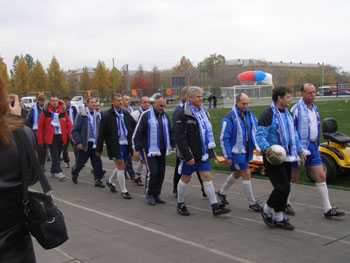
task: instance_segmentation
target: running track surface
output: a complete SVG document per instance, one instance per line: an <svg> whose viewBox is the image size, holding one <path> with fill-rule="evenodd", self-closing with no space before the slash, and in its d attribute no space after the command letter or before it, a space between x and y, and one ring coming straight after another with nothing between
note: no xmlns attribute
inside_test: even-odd
<svg viewBox="0 0 350 263"><path fill-rule="evenodd" d="M60 247L52 250L44 250L35 242L35 247L38 263L66 263L70 262L99 263L121 262L126 263L150 262L154 263L187 262L193 263L218 262L264 262L268 263L275 262L333 262L350 262L350 192L338 190L330 190L331 202L349 214L343 220L326 220L322 215L318 193L315 187L296 185L293 189L292 201L297 215L290 220L297 227L293 232L276 229L270 229L263 223L260 215L249 210L240 181L236 181L228 196L232 213L219 217L213 217L208 205L208 201L202 198L197 178L194 175L185 201L192 215L185 217L178 215L175 208L176 201L172 193L172 180L173 168L168 167L164 184L162 198L168 203L151 207L144 202L144 188L135 186L133 182L127 181L127 187L133 198L132 200L121 199L119 188L117 194L112 194L108 190L94 187L89 165L81 172L78 185L74 185L69 177L64 183L51 178L49 179L54 189L57 204L64 212L69 232L70 239ZM253 179L253 188L257 199L264 201L272 189L268 180ZM214 174L214 183L217 189L221 186L227 175L223 174ZM108 175L113 168L110 160L102 159ZM70 176L69 169L64 169L65 175Z"/></svg>

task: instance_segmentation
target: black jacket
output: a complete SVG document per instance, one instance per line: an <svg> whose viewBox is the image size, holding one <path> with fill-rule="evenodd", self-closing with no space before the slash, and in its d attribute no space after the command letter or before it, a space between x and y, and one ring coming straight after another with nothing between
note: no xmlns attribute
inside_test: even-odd
<svg viewBox="0 0 350 263"><path fill-rule="evenodd" d="M145 150L147 155L148 153L149 140L148 142L149 135L148 119L149 119L150 110L146 110L148 111L143 112L137 124L133 137L133 142L134 148L136 151L140 151ZM172 138L171 123L167 114L165 113L161 113L164 114L168 120L168 128L171 147L173 147L174 144ZM165 138L163 138L163 142L165 143Z"/></svg>
<svg viewBox="0 0 350 263"><path fill-rule="evenodd" d="M101 121L99 135L97 141L97 146L96 151L101 153L103 150L103 145L106 141L107 151L108 157L111 159L115 158L116 159L120 159L120 150L119 139L117 131L116 114L113 107L102 114L102 119ZM128 142L129 152L132 153L132 137L136 124L136 123L132 116L125 109L121 109L124 115L125 124L128 132L127 136Z"/></svg>
<svg viewBox="0 0 350 263"><path fill-rule="evenodd" d="M75 117L75 121L73 126L71 135L72 137L73 142L75 145L82 144L84 147L84 151L88 151L89 129L88 108L85 108L81 110L81 112ZM95 112L95 114L94 118L96 118L96 139L97 137L98 139L101 120L101 114L97 112ZM96 141L97 143L97 138Z"/></svg>
<svg viewBox="0 0 350 263"><path fill-rule="evenodd" d="M194 158L197 163L201 161L203 153L202 152L202 145L199 124L196 119L193 115L187 104L185 104L184 108L179 108L176 113L174 117L174 121L173 132L177 152L177 156L181 159L188 161ZM209 157L213 157L213 150L209 150Z"/></svg>

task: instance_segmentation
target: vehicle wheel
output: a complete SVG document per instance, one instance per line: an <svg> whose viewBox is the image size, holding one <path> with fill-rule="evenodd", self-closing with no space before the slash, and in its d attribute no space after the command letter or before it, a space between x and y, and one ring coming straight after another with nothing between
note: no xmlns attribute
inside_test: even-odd
<svg viewBox="0 0 350 263"><path fill-rule="evenodd" d="M321 157L323 164L324 169L326 174L327 182L331 182L336 179L338 171L338 168L336 163L333 158L328 155L322 154L321 153Z"/></svg>

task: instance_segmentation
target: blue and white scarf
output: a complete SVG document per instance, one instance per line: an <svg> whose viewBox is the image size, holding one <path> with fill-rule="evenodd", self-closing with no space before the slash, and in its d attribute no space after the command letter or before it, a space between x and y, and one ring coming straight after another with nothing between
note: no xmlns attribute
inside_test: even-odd
<svg viewBox="0 0 350 263"><path fill-rule="evenodd" d="M86 109L88 117L88 141L93 142L93 148L96 148L96 125L97 127L96 120L96 114L94 111L92 115L89 110L90 109Z"/></svg>
<svg viewBox="0 0 350 263"><path fill-rule="evenodd" d="M290 113L286 107L285 112L287 119L287 125L285 122L282 115L278 109L274 102L272 102L271 107L274 115L277 120L278 127L277 132L279 136L279 141L285 150L286 150L287 156L286 160L289 161L294 161L298 160L297 148L296 143L296 136L294 124L293 119Z"/></svg>
<svg viewBox="0 0 350 263"><path fill-rule="evenodd" d="M38 125L39 113L38 106L36 103L35 106L34 104L32 108L33 114L33 124L32 128L33 130L37 130L38 129Z"/></svg>
<svg viewBox="0 0 350 263"><path fill-rule="evenodd" d="M297 110L297 117L298 121L297 125L301 143L304 149L308 149L308 148L310 141L310 123L308 111L308 108L303 99L301 98L295 106ZM319 142L320 130L320 116L317 107L313 104L311 110L316 114L317 120L318 138L317 143Z"/></svg>
<svg viewBox="0 0 350 263"><path fill-rule="evenodd" d="M235 105L232 109L232 110L235 116L234 120L237 128L235 144L232 149L232 153L237 154L244 154L246 153L246 149L245 144L246 142L243 137L243 132L239 115L237 111L237 107ZM257 128L256 127L256 121L254 116L251 112L247 111L246 113L246 117L251 124L251 139L257 150L259 150L259 148L257 145L255 136ZM250 131L246 131L247 134ZM248 135L249 134L245 135L248 136Z"/></svg>
<svg viewBox="0 0 350 263"><path fill-rule="evenodd" d="M72 123L73 125L74 123L75 118L74 117L73 106L70 106L68 111L69 113L69 117Z"/></svg>
<svg viewBox="0 0 350 263"><path fill-rule="evenodd" d="M128 145L128 142L127 137L128 133L127 128L125 124L124 115L122 111L118 112L115 108L117 126L117 133L119 140L119 144L122 145Z"/></svg>
<svg viewBox="0 0 350 263"><path fill-rule="evenodd" d="M159 123L155 113L153 107L151 107L148 114L148 132L149 140L148 157L157 156L161 156L160 146L160 142L159 138L160 136ZM170 137L169 128L168 130L169 124L168 119L165 114L162 114L161 119L162 117L163 131L164 141L166 145L166 155L168 155L171 151Z"/></svg>
<svg viewBox="0 0 350 263"><path fill-rule="evenodd" d="M61 128L60 122L59 119L59 113L53 112L51 114L52 119L51 124L54 128L54 133L55 135L60 134L62 133Z"/></svg>
<svg viewBox="0 0 350 263"><path fill-rule="evenodd" d="M202 161L206 161L209 157L208 152L209 149L212 149L216 147L215 141L213 133L212 126L205 111L203 107L195 107L191 104L189 102L189 106L193 115L196 119L199 125L200 131L202 150Z"/></svg>

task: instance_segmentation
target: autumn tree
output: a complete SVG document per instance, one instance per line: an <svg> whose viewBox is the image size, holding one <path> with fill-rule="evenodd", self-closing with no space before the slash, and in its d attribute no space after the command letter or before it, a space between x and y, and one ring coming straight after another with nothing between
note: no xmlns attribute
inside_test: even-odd
<svg viewBox="0 0 350 263"><path fill-rule="evenodd" d="M192 74L194 73L195 69L192 63L189 59L184 56L182 56L179 63L174 67L173 66L173 71L176 75L180 75L185 77L185 81L187 85L190 85L191 79Z"/></svg>
<svg viewBox="0 0 350 263"><path fill-rule="evenodd" d="M215 74L215 70L220 66L226 65L225 64L226 60L224 56L219 54L213 54L211 55L198 64L198 68L201 74L203 74L207 76L209 80L210 86L213 86Z"/></svg>
<svg viewBox="0 0 350 263"><path fill-rule="evenodd" d="M38 59L34 64L33 63L32 69L29 74L29 86L31 91L39 91L37 92L43 91L47 91L48 87L48 79L45 71L42 65Z"/></svg>
<svg viewBox="0 0 350 263"><path fill-rule="evenodd" d="M84 91L91 90L92 88L92 81L90 77L89 72L87 67L84 67L82 71L82 73L80 77L79 84L79 89Z"/></svg>
<svg viewBox="0 0 350 263"><path fill-rule="evenodd" d="M100 61L97 64L94 75L93 74L93 79L92 81L94 90L95 89L99 91L100 96L105 97L109 94L110 89L109 80L109 71L104 62Z"/></svg>
<svg viewBox="0 0 350 263"><path fill-rule="evenodd" d="M151 86L152 92L155 92L160 89L161 85L160 80L160 73L157 67L153 67L153 69L151 75Z"/></svg>
<svg viewBox="0 0 350 263"><path fill-rule="evenodd" d="M122 75L120 71L115 67L113 67L109 72L109 81L110 89L114 91L118 90L119 92L121 89L121 85Z"/></svg>
<svg viewBox="0 0 350 263"><path fill-rule="evenodd" d="M184 56L182 56L179 63L174 67L173 68L173 69L176 73L183 74L193 69L194 68L192 63L191 63L190 59L189 59Z"/></svg>
<svg viewBox="0 0 350 263"><path fill-rule="evenodd" d="M10 86L10 81L8 73L7 66L2 57L0 57L0 78L2 81L6 89L9 90Z"/></svg>
<svg viewBox="0 0 350 263"><path fill-rule="evenodd" d="M58 93L63 95L67 93L67 85L64 73L61 69L58 60L54 57L53 57L50 63L49 67L47 71L48 77L48 87L50 91L54 93Z"/></svg>
<svg viewBox="0 0 350 263"><path fill-rule="evenodd" d="M27 65L30 72L33 68L35 63L33 58L30 54L26 54L24 57L27 63Z"/></svg>
<svg viewBox="0 0 350 263"><path fill-rule="evenodd" d="M26 94L29 90L29 71L27 63L24 57L20 56L16 61L13 68L13 76L12 80L13 84L13 91L19 94Z"/></svg>
<svg viewBox="0 0 350 263"><path fill-rule="evenodd" d="M142 91L143 94L146 88L147 89L149 86L149 81L145 78L143 69L141 65L140 65L136 74L135 75L134 79L132 81L131 88L135 90Z"/></svg>

